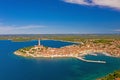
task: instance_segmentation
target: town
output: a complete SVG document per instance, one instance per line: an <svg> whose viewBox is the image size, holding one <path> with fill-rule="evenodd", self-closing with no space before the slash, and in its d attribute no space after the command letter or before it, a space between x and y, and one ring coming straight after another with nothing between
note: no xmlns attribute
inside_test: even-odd
<svg viewBox="0 0 120 80"><path fill-rule="evenodd" d="M80 59L84 61L86 61L86 60L82 58L80 58L87 54L98 53L103 53L108 56L120 57L120 41L118 40L111 39L109 40L98 40L94 39L93 41L93 39L87 40L86 41L79 44L76 44L72 45L59 48L44 47L44 46L40 44L40 38L38 41L38 45L32 46L34 47L29 47L17 50L15 53L17 55L23 56L26 57L53 57L51 58L56 57L74 57ZM102 63L106 63L102 61L97 61L98 62ZM87 61L88 62L96 62L96 61Z"/></svg>

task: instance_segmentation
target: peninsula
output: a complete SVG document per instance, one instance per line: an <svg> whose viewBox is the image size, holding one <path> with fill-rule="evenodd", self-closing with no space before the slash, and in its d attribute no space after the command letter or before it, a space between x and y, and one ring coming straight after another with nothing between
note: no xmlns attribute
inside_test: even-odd
<svg viewBox="0 0 120 80"><path fill-rule="evenodd" d="M81 42L80 44L67 46L59 48L56 48L46 47L40 44L40 38L38 41L38 45L37 45L30 47L23 48L18 50L14 52L17 56L18 55L26 57L53 57L51 58L56 57L74 57L79 59L83 61L90 62L105 63L107 62L103 61L99 61L85 60L83 57L84 55L94 53L103 53L109 56L111 56L120 57L120 40L108 39L107 40L93 39L86 40L85 42Z"/></svg>

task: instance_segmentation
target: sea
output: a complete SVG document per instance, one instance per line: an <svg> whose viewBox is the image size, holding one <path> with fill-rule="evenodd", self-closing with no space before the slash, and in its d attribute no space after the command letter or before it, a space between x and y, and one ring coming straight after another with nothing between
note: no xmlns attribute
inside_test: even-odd
<svg viewBox="0 0 120 80"><path fill-rule="evenodd" d="M14 52L15 51L21 48L37 45L37 41L36 40L21 42L14 42L10 40L0 40L0 80L95 80L108 74L109 73L120 69L120 58L118 58L107 56L101 53L96 56L92 55L87 55L86 54L85 59L94 60L102 60L107 62L106 64L96 63L85 62L75 58L35 58L27 57L27 58L20 56L15 55ZM72 45L75 43L67 42L58 41L50 40L42 40L41 42L41 46L42 45L55 48L59 48L65 46Z"/></svg>

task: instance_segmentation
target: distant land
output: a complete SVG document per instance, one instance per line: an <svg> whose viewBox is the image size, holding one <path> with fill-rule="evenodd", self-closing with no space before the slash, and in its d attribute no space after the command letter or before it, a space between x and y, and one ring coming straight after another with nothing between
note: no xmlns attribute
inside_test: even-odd
<svg viewBox="0 0 120 80"><path fill-rule="evenodd" d="M77 42L75 41L79 42L82 41L86 39L120 39L120 34L0 34L0 40L7 40L20 41L24 41L35 40L39 38L43 39L42 40L46 39L50 39L61 40L68 41Z"/></svg>

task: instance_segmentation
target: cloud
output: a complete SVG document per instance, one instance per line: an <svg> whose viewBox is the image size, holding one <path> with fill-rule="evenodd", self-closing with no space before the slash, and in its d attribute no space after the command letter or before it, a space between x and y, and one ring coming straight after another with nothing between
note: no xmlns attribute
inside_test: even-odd
<svg viewBox="0 0 120 80"><path fill-rule="evenodd" d="M36 25L32 25L18 26L13 25L7 26L9 25L5 26L7 25L0 25L0 34L27 34L25 33L29 34L34 33L39 33L39 30L45 27L46 26Z"/></svg>
<svg viewBox="0 0 120 80"><path fill-rule="evenodd" d="M98 6L107 7L111 8L118 9L120 10L120 0L63 0L64 2L77 4L81 5L94 6Z"/></svg>
<svg viewBox="0 0 120 80"><path fill-rule="evenodd" d="M90 4L83 0L64 0L65 2L77 4L85 5L89 5Z"/></svg>
<svg viewBox="0 0 120 80"><path fill-rule="evenodd" d="M113 31L120 32L120 29L117 29Z"/></svg>

